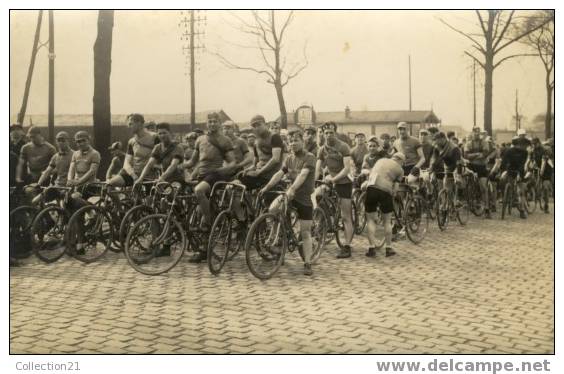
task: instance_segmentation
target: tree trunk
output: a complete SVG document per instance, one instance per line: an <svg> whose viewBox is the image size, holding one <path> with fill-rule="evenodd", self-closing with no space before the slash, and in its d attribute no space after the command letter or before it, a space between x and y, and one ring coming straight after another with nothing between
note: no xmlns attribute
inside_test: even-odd
<svg viewBox="0 0 564 374"><path fill-rule="evenodd" d="M551 137L552 137L552 95L553 89L552 87L549 79L547 79L546 85L547 99L545 119L545 138L547 139Z"/></svg>
<svg viewBox="0 0 564 374"><path fill-rule="evenodd" d="M112 43L112 36L114 20L114 10L100 10L98 15L97 36L94 46L94 85L93 108L93 120L94 146L100 153L102 157L98 175L102 179L104 179L105 172L110 162L110 155L107 150L111 143L111 119L110 96L111 53Z"/></svg>
<svg viewBox="0 0 564 374"><path fill-rule="evenodd" d="M279 105L281 124L280 122L280 127L283 129L287 129L287 114L283 93L283 88L281 82L275 82L275 87L278 101Z"/></svg>
<svg viewBox="0 0 564 374"><path fill-rule="evenodd" d="M491 57L486 56L486 61L484 71L485 75L484 108L484 130L491 136L493 135L492 130L492 114L493 92L493 56Z"/></svg>

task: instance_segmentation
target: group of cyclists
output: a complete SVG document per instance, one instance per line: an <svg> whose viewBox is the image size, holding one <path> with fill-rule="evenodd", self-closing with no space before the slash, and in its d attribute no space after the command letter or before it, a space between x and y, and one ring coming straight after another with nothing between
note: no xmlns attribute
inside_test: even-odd
<svg viewBox="0 0 564 374"><path fill-rule="evenodd" d="M333 122L289 132L282 130L277 122L268 123L262 115L256 115L250 120L251 132L241 132L233 121L222 122L218 113L209 113L206 132L199 130L188 134L178 143L169 123L147 124L143 115L136 113L127 116L127 125L132 135L124 149L119 141L108 149L112 156L111 164L105 174L107 187L118 190L135 189L148 180L171 183L192 188L201 217L198 230L209 233L217 213L212 208L210 193L217 182L238 183L261 197L274 189L282 189L291 207L296 212L305 275L312 275L312 231L314 213L322 196L331 192L336 196L344 233L336 258L343 259L351 257L353 236L357 226L354 212L362 210L365 216L369 246L365 256L374 257L382 239L378 235L378 227L384 225L385 257L394 256L392 242L397 232L393 219L399 184L423 182L422 186L439 185L451 190L461 183L465 172L477 175L485 219L490 219L496 208L497 194L488 187L493 183L505 184L508 177L517 180L517 189L523 193L535 170L541 182L554 191L554 143L552 139L542 144L538 138L529 139L523 130L508 144L498 145L478 127L474 127L470 136L459 141L453 133L445 133L436 127L422 128L417 137L410 135L408 123L400 122L397 126L397 134L383 134L368 138L362 133L357 133L353 140L338 131L338 125ZM101 159L99 151L92 148L89 132L79 131L72 137L65 130L56 134L56 148L46 141L38 127L30 127L26 136L20 124L10 126L10 187L45 186L41 194L30 193L35 189L25 189L24 196L34 205L60 198L60 187L73 187L68 208L75 211L89 204L88 200L97 193L92 182L96 182ZM245 213L241 198L232 200L234 215L240 224L244 224ZM527 218L524 196L520 192L515 202L522 218ZM281 199L270 199L267 210L272 213L281 212ZM206 261L207 251L198 251L189 261L194 262ZM355 201L353 194L354 189L364 191L363 201ZM549 196L543 196L543 211L548 213ZM70 148L73 138L77 149Z"/></svg>

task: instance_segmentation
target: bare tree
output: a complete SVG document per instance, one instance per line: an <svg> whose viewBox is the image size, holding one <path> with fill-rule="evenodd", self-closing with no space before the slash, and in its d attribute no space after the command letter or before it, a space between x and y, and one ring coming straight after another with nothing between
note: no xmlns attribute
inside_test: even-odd
<svg viewBox="0 0 564 374"><path fill-rule="evenodd" d="M94 84L93 107L93 127L95 148L99 150L105 150L110 146L111 140L111 118L110 95L111 56L112 42L112 37L114 21L114 10L100 10L98 15L97 32L97 37L94 44ZM102 176L110 162L109 156L108 152L101 152L102 159L98 174Z"/></svg>
<svg viewBox="0 0 564 374"><path fill-rule="evenodd" d="M555 52L554 43L555 38L554 29L554 10L540 10L532 16L527 18L520 29L516 32L521 32L532 29L537 29L529 34L521 41L533 49L542 62L545 69L546 110L544 122L545 135L547 139L552 136L552 123L553 119L552 110L552 101L555 84L554 75ZM536 26L540 24L544 24L539 28Z"/></svg>
<svg viewBox="0 0 564 374"><path fill-rule="evenodd" d="M451 25L442 19L438 19L449 28L472 42L472 48L469 52L467 49L464 53L472 58L484 71L485 80L484 85L485 92L484 97L484 129L488 134L492 135L492 113L493 91L493 76L494 70L504 62L512 58L523 56L531 56L532 54L521 53L505 55L499 59L499 54L511 45L544 26L545 23L541 23L531 28L514 33L512 32L522 20L515 16L515 11L487 10L485 15L483 11L475 10L478 22L478 30L468 31L463 31Z"/></svg>
<svg viewBox="0 0 564 374"><path fill-rule="evenodd" d="M254 72L260 75L266 75L268 83L273 85L275 89L278 101L281 119L281 128L287 128L287 114L283 90L290 80L294 78L308 66L306 51L307 41L304 45L303 52L303 60L298 62L288 63L288 56L283 51L285 34L294 17L294 12L290 11L284 19L280 22L277 21L278 12L270 9L267 16L263 16L257 11L252 11L252 21L247 21L233 13L233 16L237 19L238 25L234 26L239 31L250 36L253 40L253 45L244 45L231 43L238 47L257 49L260 53L260 63L255 66L246 66L239 64L217 52L213 52L225 66L231 69L245 70Z"/></svg>

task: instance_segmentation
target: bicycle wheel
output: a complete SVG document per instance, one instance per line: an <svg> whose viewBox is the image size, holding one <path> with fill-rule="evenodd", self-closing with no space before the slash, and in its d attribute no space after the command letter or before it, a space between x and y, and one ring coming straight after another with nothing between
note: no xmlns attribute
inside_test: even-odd
<svg viewBox="0 0 564 374"><path fill-rule="evenodd" d="M355 222L355 234L360 235L365 229L367 223L366 219L365 206L365 201L366 191L361 191L363 192L359 193L355 202L356 214L352 217L356 217Z"/></svg>
<svg viewBox="0 0 564 374"><path fill-rule="evenodd" d="M464 189L460 190L456 189L457 196L456 201L454 204L454 208L456 212L456 217L460 225L465 226L469 219L470 214L470 210L468 200L467 191Z"/></svg>
<svg viewBox="0 0 564 374"><path fill-rule="evenodd" d="M119 239L122 244L122 248L126 247L124 244L128 233L137 221L148 215L155 213L153 208L146 205L137 205L128 210L124 216L120 224L119 231Z"/></svg>
<svg viewBox="0 0 564 374"><path fill-rule="evenodd" d="M180 261L186 248L186 238L185 233L180 224L177 220L164 214L152 214L144 217L137 222L129 232L126 238L124 252L129 264L137 271L146 275L159 275L169 271Z"/></svg>
<svg viewBox="0 0 564 374"><path fill-rule="evenodd" d="M481 190L479 182L476 179L472 178L472 182L467 186L468 190L467 191L469 199L469 206L472 213L476 216L482 216L484 212L484 206L482 198Z"/></svg>
<svg viewBox="0 0 564 374"><path fill-rule="evenodd" d="M245 252L246 262L252 274L259 279L264 280L271 278L279 269L283 262L286 250L288 245L287 241L286 228L281 214L263 213L252 224L247 235L245 242Z"/></svg>
<svg viewBox="0 0 564 374"><path fill-rule="evenodd" d="M505 219L506 215L510 216L511 212L511 207L513 203L513 191L512 184L508 182L505 186L504 189L503 199L502 206L501 219Z"/></svg>
<svg viewBox="0 0 564 374"><path fill-rule="evenodd" d="M31 232L34 254L41 260L46 263L52 263L60 259L65 253L67 249L65 238L66 228L69 220L69 216L68 212L59 206L54 205L46 208L37 214L31 226Z"/></svg>
<svg viewBox="0 0 564 374"><path fill-rule="evenodd" d="M217 217L211 227L207 250L207 262L210 272L214 275L218 275L227 260L229 252L235 249L230 248L238 246L237 239L232 237L232 220L230 212L227 210L223 210Z"/></svg>
<svg viewBox="0 0 564 374"><path fill-rule="evenodd" d="M411 196L407 198L404 209L404 219L407 237L409 238L412 243L417 244L423 240L428 230L429 220L429 216L424 201L418 196Z"/></svg>
<svg viewBox="0 0 564 374"><path fill-rule="evenodd" d="M82 262L87 263L92 263L104 256L111 246L113 238L113 229L109 215L102 207L94 205L87 205L76 211L71 217L68 224L65 235L67 244L73 257Z"/></svg>
<svg viewBox="0 0 564 374"><path fill-rule="evenodd" d="M346 236L344 223L342 217L340 206L338 206L336 212L336 216L334 220L335 236L336 242L338 246L339 249L344 249L344 248L346 241ZM353 228L353 235L354 233L354 226Z"/></svg>
<svg viewBox="0 0 564 374"><path fill-rule="evenodd" d="M535 187L532 183L527 183L526 185L525 198L525 208L528 214L531 214L535 212L537 207L537 199Z"/></svg>
<svg viewBox="0 0 564 374"><path fill-rule="evenodd" d="M447 189L443 188L438 194L437 203L437 222L440 230L443 231L447 229L449 221L450 215L450 203Z"/></svg>
<svg viewBox="0 0 564 374"><path fill-rule="evenodd" d="M21 259L29 257L33 252L33 244L32 237L30 234L30 229L34 219L38 211L38 209L32 206L21 206L9 212L9 252L11 257Z"/></svg>
<svg viewBox="0 0 564 374"><path fill-rule="evenodd" d="M319 208L315 208L313 211L313 217L311 230L312 246L311 264L316 263L321 256L325 246L325 238L328 226L328 222L323 210Z"/></svg>

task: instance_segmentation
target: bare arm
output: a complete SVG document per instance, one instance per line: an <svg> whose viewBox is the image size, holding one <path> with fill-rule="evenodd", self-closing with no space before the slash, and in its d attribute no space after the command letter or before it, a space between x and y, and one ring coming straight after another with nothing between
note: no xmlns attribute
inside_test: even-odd
<svg viewBox="0 0 564 374"><path fill-rule="evenodd" d="M134 171L132 165L132 160L133 156L129 154L126 154L125 157L124 161L123 168L129 175L134 175Z"/></svg>
<svg viewBox="0 0 564 374"><path fill-rule="evenodd" d="M315 174L315 178L316 180L320 179L320 177L322 169L322 160L318 159L316 163Z"/></svg>
<svg viewBox="0 0 564 374"><path fill-rule="evenodd" d="M419 159L415 166L415 167L420 168L425 162L425 158L422 146L417 149L417 153L419 157Z"/></svg>
<svg viewBox="0 0 564 374"><path fill-rule="evenodd" d="M107 170L106 175L106 180L109 180L111 177L111 173L115 166L116 159L114 158L113 158Z"/></svg>
<svg viewBox="0 0 564 374"><path fill-rule="evenodd" d="M350 172L351 159L350 155L343 158L344 167L337 175L332 178L333 181L336 182L348 176Z"/></svg>
<svg viewBox="0 0 564 374"><path fill-rule="evenodd" d="M157 161L154 157L151 157L143 169L140 175L136 180L140 182L143 181L145 177L149 172L151 170L152 170ZM164 175L164 173L163 176L160 177L163 179Z"/></svg>
<svg viewBox="0 0 564 374"><path fill-rule="evenodd" d="M44 170L44 171L39 179L37 183L40 185L43 185L48 178L52 175L55 168L50 165Z"/></svg>
<svg viewBox="0 0 564 374"><path fill-rule="evenodd" d="M293 195L294 192L301 187L307 178L307 177L311 171L309 169L303 168L300 172L296 178L294 182L290 187L289 190L291 190Z"/></svg>
<svg viewBox="0 0 564 374"><path fill-rule="evenodd" d="M278 184L285 174L283 171L284 170L279 170L274 174L268 183L264 186L262 190L264 191L268 191L269 190L277 184Z"/></svg>
<svg viewBox="0 0 564 374"><path fill-rule="evenodd" d="M22 181L23 183L23 176L24 170L27 165L27 164L26 160L21 157L19 157L18 163L16 169L16 181L21 183Z"/></svg>
<svg viewBox="0 0 564 374"><path fill-rule="evenodd" d="M177 168L180 163L180 159L176 158L174 158L169 166L166 170L161 176L160 180L165 180L169 178L174 172Z"/></svg>
<svg viewBox="0 0 564 374"><path fill-rule="evenodd" d="M80 178L76 181L76 185L81 185L87 182L93 176L95 176L99 167L99 164L95 163L92 163L88 172L87 172Z"/></svg>
<svg viewBox="0 0 564 374"><path fill-rule="evenodd" d="M218 173L224 173L235 166L236 160L235 162L234 152L231 150L225 154L225 162L224 166L218 169L217 170Z"/></svg>

